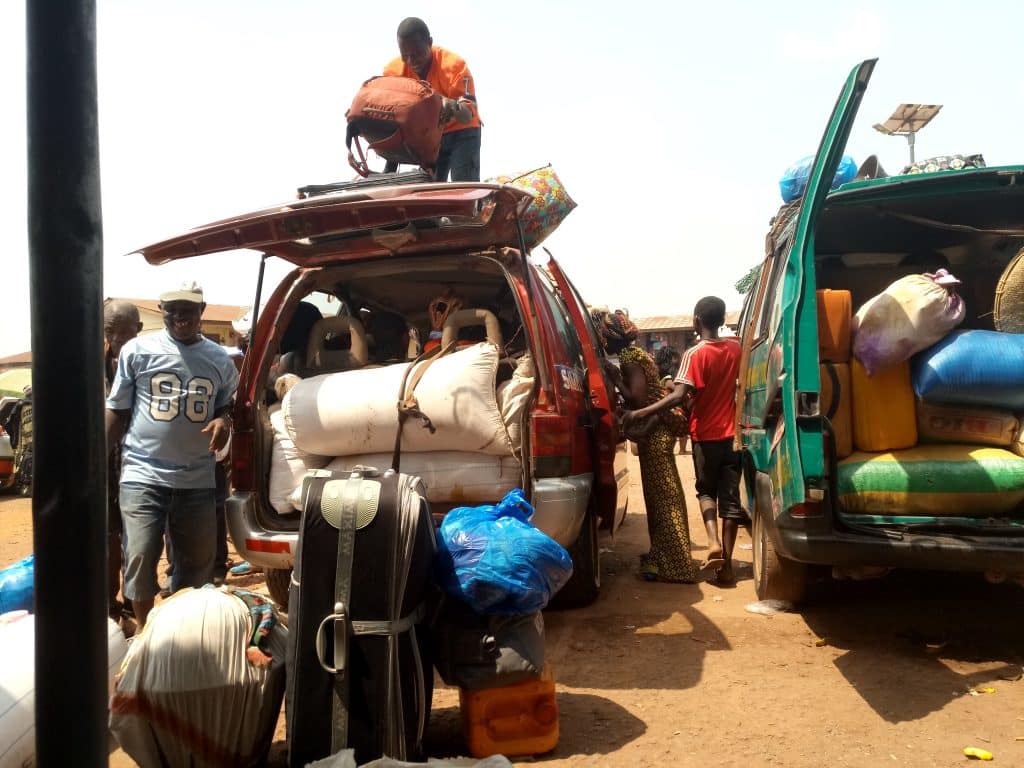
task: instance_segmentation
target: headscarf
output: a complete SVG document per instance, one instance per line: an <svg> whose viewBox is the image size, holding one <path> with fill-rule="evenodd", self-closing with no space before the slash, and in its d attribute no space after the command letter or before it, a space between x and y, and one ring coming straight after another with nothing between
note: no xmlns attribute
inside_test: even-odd
<svg viewBox="0 0 1024 768"><path fill-rule="evenodd" d="M611 354L615 355L635 341L638 335L638 330L636 326L622 310L617 310L613 313L605 309L592 309L591 313L595 328L600 338L602 346Z"/></svg>
<svg viewBox="0 0 1024 768"><path fill-rule="evenodd" d="M642 405L645 407L658 401L669 393L669 388L663 384L654 361L648 353L641 348L632 346L624 349L619 353L619 359L620 365L632 364L638 367L643 373L646 385L646 402ZM688 433L688 421L680 408L662 410L658 415L662 422L674 435L682 436Z"/></svg>

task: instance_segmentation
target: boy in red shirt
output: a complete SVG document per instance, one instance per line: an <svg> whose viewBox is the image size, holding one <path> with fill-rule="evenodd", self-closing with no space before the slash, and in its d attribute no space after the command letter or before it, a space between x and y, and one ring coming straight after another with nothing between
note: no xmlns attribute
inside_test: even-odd
<svg viewBox="0 0 1024 768"><path fill-rule="evenodd" d="M741 347L737 337L722 338L717 334L725 319L725 302L717 297L705 297L698 302L694 311L694 328L699 337L698 343L684 352L673 390L661 400L645 408L625 414L623 421L624 426L638 420L643 420L663 410L682 406L688 414L698 498L708 535L709 552L702 569L717 569L716 582L724 587L734 584L732 556L739 525L747 517L739 498L740 457L733 447L735 428L735 397ZM722 520L721 536L718 530L717 518Z"/></svg>

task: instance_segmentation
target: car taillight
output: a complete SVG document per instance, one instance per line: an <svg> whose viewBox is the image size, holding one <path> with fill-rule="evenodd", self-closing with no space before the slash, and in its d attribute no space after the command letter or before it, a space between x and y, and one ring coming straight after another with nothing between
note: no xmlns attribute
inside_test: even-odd
<svg viewBox="0 0 1024 768"><path fill-rule="evenodd" d="M533 458L533 473L535 477L563 477L571 475L573 447L573 429L570 419L556 414L533 414L531 440Z"/></svg>
<svg viewBox="0 0 1024 768"><path fill-rule="evenodd" d="M252 430L240 431L235 430L232 435L231 459L232 463L231 485L237 490L248 491L256 491L256 478L254 448L254 434Z"/></svg>
<svg viewBox="0 0 1024 768"><path fill-rule="evenodd" d="M822 504L819 502L806 502L797 504L789 508L789 516L796 518L801 518L818 517L822 516L823 512Z"/></svg>

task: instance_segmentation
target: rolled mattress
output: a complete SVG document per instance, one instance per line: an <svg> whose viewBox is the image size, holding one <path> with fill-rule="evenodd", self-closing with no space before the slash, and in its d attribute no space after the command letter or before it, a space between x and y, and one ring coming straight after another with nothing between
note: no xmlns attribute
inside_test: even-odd
<svg viewBox="0 0 1024 768"><path fill-rule="evenodd" d="M844 512L858 514L977 517L1005 516L1019 509L1024 500L1024 459L1004 449L969 445L940 445L936 444L882 453L855 453L839 463L837 483L840 506Z"/></svg>
<svg viewBox="0 0 1024 768"><path fill-rule="evenodd" d="M428 501L432 503L496 503L509 491L522 485L521 466L515 457L452 451L402 454L400 468L404 474L420 477L424 484ZM389 452L336 458L326 468L331 471L348 471L358 466L374 467L383 471L391 466L392 456Z"/></svg>
<svg viewBox="0 0 1024 768"><path fill-rule="evenodd" d="M397 404L404 374L410 364L397 364L379 368L363 369L322 375L302 380L289 391L282 404L285 428L297 448L321 456L348 456L393 451L398 424ZM496 455L511 455L512 449L495 395L495 377L499 360L497 346L484 342L437 359L426 371L414 392L421 413L429 418L434 428L433 433L415 416L405 422L402 438L402 452L466 451Z"/></svg>

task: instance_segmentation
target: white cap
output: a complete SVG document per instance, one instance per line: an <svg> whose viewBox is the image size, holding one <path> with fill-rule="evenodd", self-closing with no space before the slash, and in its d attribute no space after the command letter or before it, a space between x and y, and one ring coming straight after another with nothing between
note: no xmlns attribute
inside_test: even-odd
<svg viewBox="0 0 1024 768"><path fill-rule="evenodd" d="M192 281L181 284L180 289L165 292L159 295L159 299L161 303L177 301L183 301L196 303L200 304L204 303L203 290L198 282Z"/></svg>

